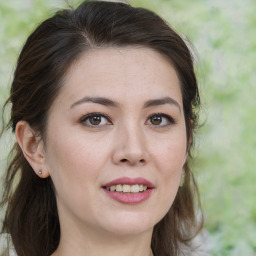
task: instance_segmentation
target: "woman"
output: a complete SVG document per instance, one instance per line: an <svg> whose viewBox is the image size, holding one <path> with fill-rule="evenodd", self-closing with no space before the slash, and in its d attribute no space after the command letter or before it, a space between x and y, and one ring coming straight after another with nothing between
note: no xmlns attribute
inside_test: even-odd
<svg viewBox="0 0 256 256"><path fill-rule="evenodd" d="M7 171L2 206L7 205L7 209L2 233L10 233L17 256L43 255L61 256L70 255L178 255L187 252L192 255L191 241L202 229L202 218L197 219L200 212L197 188L188 164L193 138L193 133L197 123L197 110L200 100L191 54L180 36L155 14L145 9L135 8L123 3L90 1L82 3L76 10L62 10L42 23L29 37L19 57L8 102L12 104L11 117L8 127L12 127L17 139L13 152L13 158Z"/></svg>

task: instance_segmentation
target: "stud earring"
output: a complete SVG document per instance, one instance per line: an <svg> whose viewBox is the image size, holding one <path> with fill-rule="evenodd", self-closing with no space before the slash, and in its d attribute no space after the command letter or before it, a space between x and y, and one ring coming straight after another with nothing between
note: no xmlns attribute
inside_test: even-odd
<svg viewBox="0 0 256 256"><path fill-rule="evenodd" d="M179 187L182 187L184 185L185 177L185 172L183 167L181 175L180 183Z"/></svg>
<svg viewBox="0 0 256 256"><path fill-rule="evenodd" d="M42 175L42 170L39 170L38 173L40 175Z"/></svg>

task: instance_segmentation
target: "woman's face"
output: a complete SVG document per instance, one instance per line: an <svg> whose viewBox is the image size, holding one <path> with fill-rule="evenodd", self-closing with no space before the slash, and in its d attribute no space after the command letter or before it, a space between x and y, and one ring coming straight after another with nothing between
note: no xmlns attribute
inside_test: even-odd
<svg viewBox="0 0 256 256"><path fill-rule="evenodd" d="M69 70L61 92L54 102L50 110L47 129L47 137L45 143L45 167L49 172L54 184L61 226L62 229L91 230L122 235L135 234L152 231L153 226L162 219L172 205L179 185L182 168L186 159L186 132L180 87L176 72L172 66L164 57L150 49L142 48L106 48L91 51L83 55Z"/></svg>

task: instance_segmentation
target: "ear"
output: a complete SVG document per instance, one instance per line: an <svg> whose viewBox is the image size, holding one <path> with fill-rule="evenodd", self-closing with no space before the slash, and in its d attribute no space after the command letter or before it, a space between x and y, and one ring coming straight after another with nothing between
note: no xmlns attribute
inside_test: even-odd
<svg viewBox="0 0 256 256"><path fill-rule="evenodd" d="M193 134L194 128L194 121L192 119L188 122L190 122L190 132L188 136L189 136L187 142L187 146L186 153L184 159L184 166L185 164L186 163L189 156L190 149L193 142L193 136L194 132Z"/></svg>
<svg viewBox="0 0 256 256"><path fill-rule="evenodd" d="M188 140L187 151L187 155L189 151L193 142L194 132L194 122L191 118L190 123L190 131Z"/></svg>
<svg viewBox="0 0 256 256"><path fill-rule="evenodd" d="M186 163L188 158L188 151L187 151L184 158L183 167Z"/></svg>
<svg viewBox="0 0 256 256"><path fill-rule="evenodd" d="M40 136L36 136L36 133L30 126L26 121L19 121L16 126L15 132L16 138L21 149L22 149L24 156L36 174L41 178L45 178L49 176L49 171L47 167L46 169L46 161L45 157L44 144L42 139Z"/></svg>

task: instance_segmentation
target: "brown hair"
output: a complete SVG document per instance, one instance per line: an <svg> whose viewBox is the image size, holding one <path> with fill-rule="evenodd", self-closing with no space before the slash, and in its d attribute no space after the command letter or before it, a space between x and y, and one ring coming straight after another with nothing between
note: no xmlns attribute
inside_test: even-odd
<svg viewBox="0 0 256 256"><path fill-rule="evenodd" d="M99 1L86 1L75 10L62 10L43 22L28 38L19 56L11 88L10 97L6 103L12 103L10 120L5 129L11 128L15 131L16 124L21 120L27 121L44 140L46 131L48 110L60 91L67 70L82 53L96 47L109 47L142 46L155 50L169 59L174 67L179 77L183 100L184 113L186 125L188 145L197 124L197 114L196 110L200 103L197 82L194 71L191 53L181 37L158 16L151 11L141 8L134 8L127 4ZM56 201L51 178L41 179L36 175L25 158L17 142L12 149L12 159L8 167L5 180L5 188L1 206L7 205L6 213L2 231L10 234L16 251L19 256L29 256L33 255L42 256L50 255L57 249L60 238L60 229ZM178 255L180 248L188 243L200 230L202 226L202 220L198 220L196 215L200 210L197 187L192 174L186 162L185 167L185 183L178 191L174 203L166 215L154 228L151 247L156 256ZM188 149L190 153L190 145Z"/></svg>

